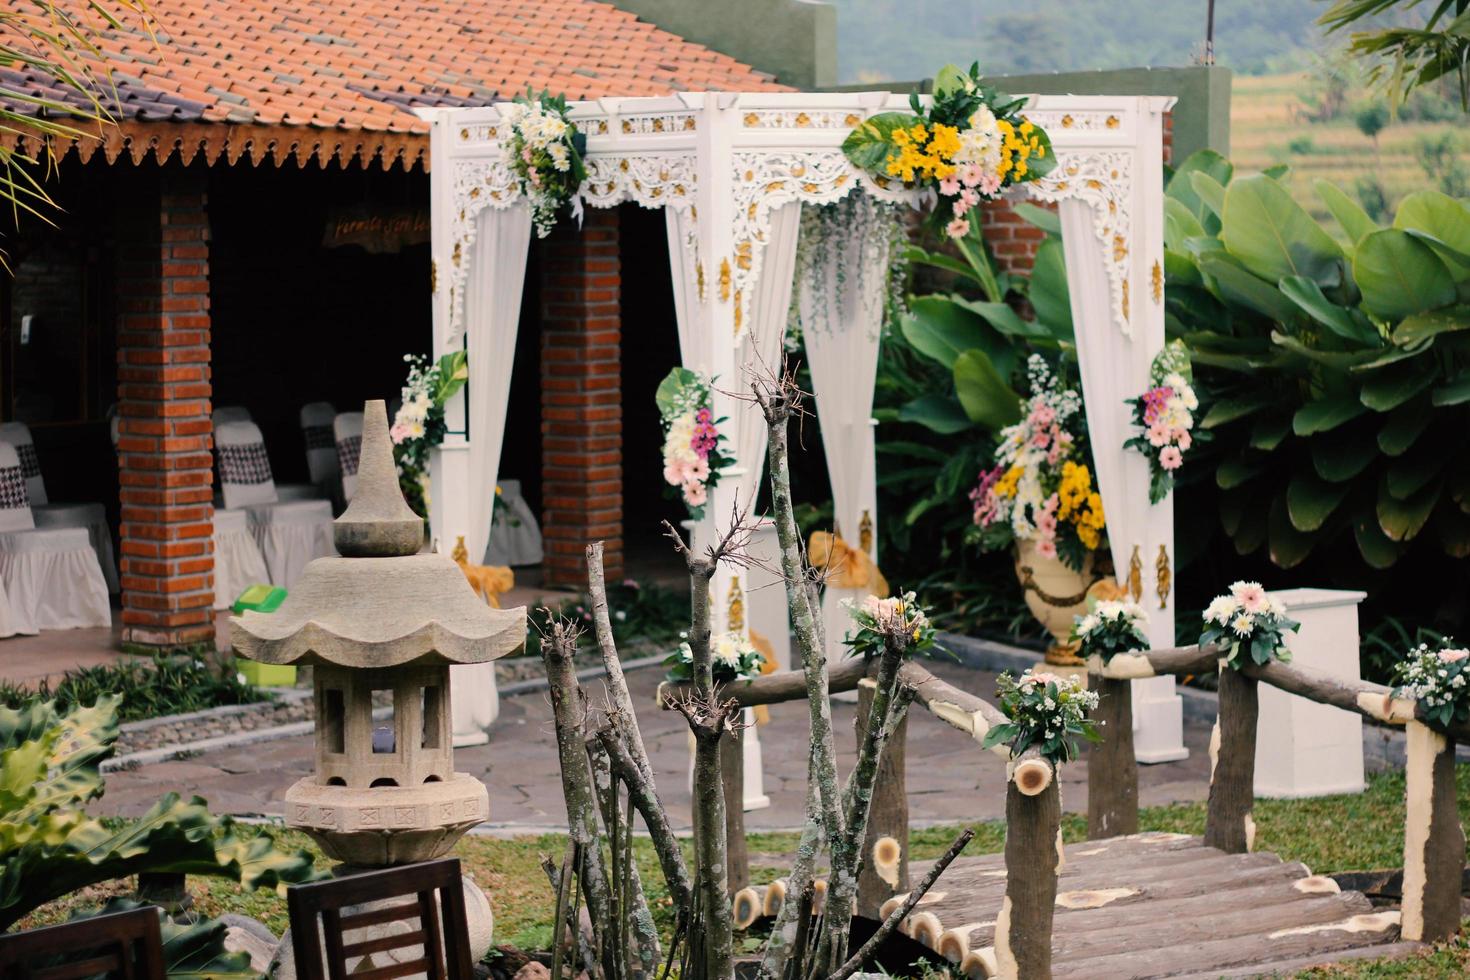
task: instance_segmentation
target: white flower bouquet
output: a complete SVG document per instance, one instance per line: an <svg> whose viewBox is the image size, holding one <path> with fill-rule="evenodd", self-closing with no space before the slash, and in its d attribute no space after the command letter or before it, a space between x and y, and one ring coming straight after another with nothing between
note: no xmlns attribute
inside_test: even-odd
<svg viewBox="0 0 1470 980"><path fill-rule="evenodd" d="M1204 625L1199 642L1201 647L1217 644L1225 648L1229 665L1238 668L1246 656L1254 663L1263 665L1274 659L1286 664L1290 659L1290 652L1285 642L1285 633L1297 630L1299 623L1287 617L1285 607L1277 600L1269 596L1259 583L1239 581L1230 586L1230 592L1214 599L1204 612Z"/></svg>
<svg viewBox="0 0 1470 980"><path fill-rule="evenodd" d="M713 635L710 641L711 663L713 678L718 683L726 683L753 678L760 673L763 657L745 634L738 632L727 632ZM693 652L686 639L663 663L668 668L667 679L675 681L693 681Z"/></svg>
<svg viewBox="0 0 1470 980"><path fill-rule="evenodd" d="M665 434L662 450L663 476L666 484L683 499L692 519L701 520L710 493L719 481L721 469L733 462L723 452L724 437L718 427L726 420L713 418L711 381L699 373L680 367L672 370L657 389L656 398Z"/></svg>
<svg viewBox="0 0 1470 980"><path fill-rule="evenodd" d="M1135 602L1106 600L1097 602L1092 610L1085 615L1076 617L1071 638L1079 643L1079 656L1086 658L1097 654L1105 665L1115 654L1148 648L1149 642L1143 630L1148 618L1146 612L1140 604Z"/></svg>
<svg viewBox="0 0 1470 980"><path fill-rule="evenodd" d="M1010 722L993 727L986 733L983 745L986 749L1001 743L1009 744L1011 757L1015 758L1034 745L1055 765L1070 761L1076 756L1078 736L1097 743L1102 738L1086 715L1097 707L1099 695L1086 689L1079 676L1065 676L1029 669L1018 678L1005 671L996 681L1001 708Z"/></svg>
<svg viewBox="0 0 1470 980"><path fill-rule="evenodd" d="M844 642L852 654L866 656L879 654L883 650L885 632L898 628L909 634L908 653L925 652L935 647L936 630L919 604L913 590L898 596L880 599L877 595L869 595L860 604L851 599L843 599L841 603L854 622L856 629L849 631Z"/></svg>
<svg viewBox="0 0 1470 980"><path fill-rule="evenodd" d="M511 126L511 137L507 145L507 161L519 178L521 191L530 202L537 236L543 239L550 234L563 207L569 207L572 217L581 219L580 187L586 177L583 155L585 138L568 118L565 96L552 97L546 91L537 96L528 88L527 93L501 108L502 119Z"/></svg>
<svg viewBox="0 0 1470 980"><path fill-rule="evenodd" d="M1443 730L1455 723L1470 720L1470 650L1458 648L1431 649L1428 644L1421 644L1409 652L1408 657L1394 667L1395 695L1413 700L1423 709L1423 718L1432 727Z"/></svg>

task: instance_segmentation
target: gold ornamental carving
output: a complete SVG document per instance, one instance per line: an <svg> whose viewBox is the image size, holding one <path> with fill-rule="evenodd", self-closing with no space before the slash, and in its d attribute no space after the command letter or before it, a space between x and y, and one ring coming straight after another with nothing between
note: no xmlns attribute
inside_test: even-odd
<svg viewBox="0 0 1470 980"><path fill-rule="evenodd" d="M859 530L859 544L861 550L871 556L873 549L873 521L869 510L863 509Z"/></svg>
<svg viewBox="0 0 1470 980"><path fill-rule="evenodd" d="M742 632L745 627L743 594L738 577L732 577L727 597L727 619L726 630L732 632Z"/></svg>
<svg viewBox="0 0 1470 980"><path fill-rule="evenodd" d="M719 288L720 298L722 302L728 302L730 298L731 288L731 268L728 258L722 258L719 273Z"/></svg>
<svg viewBox="0 0 1470 980"><path fill-rule="evenodd" d="M1142 571L1142 564L1139 545L1135 545L1133 549L1129 564L1128 577L1128 589L1135 602L1140 601L1143 594Z"/></svg>
<svg viewBox="0 0 1470 980"><path fill-rule="evenodd" d="M1165 546L1161 543L1156 561L1156 588L1159 601L1159 609L1167 609L1167 598L1170 592L1172 581L1172 574L1170 560Z"/></svg>

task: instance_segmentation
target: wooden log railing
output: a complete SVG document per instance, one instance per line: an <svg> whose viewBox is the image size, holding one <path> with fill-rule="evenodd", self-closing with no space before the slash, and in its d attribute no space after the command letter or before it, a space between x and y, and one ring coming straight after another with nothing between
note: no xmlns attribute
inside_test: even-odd
<svg viewBox="0 0 1470 980"><path fill-rule="evenodd" d="M1116 655L1105 665L1096 656L1089 661L1090 681L1103 697L1104 749L1089 755L1089 836L1111 836L1137 828L1136 765L1132 749L1130 680L1144 677L1219 672L1219 712L1211 743L1212 770L1204 843L1230 853L1245 853L1253 848L1255 829L1252 814L1259 684L1264 683L1309 700L1353 712L1377 723L1407 728L1406 812L1401 936L1407 940L1433 942L1451 938L1459 931L1461 878L1465 865L1465 840L1455 800L1454 759L1456 742L1470 741L1470 724L1459 723L1443 733L1429 729L1417 704L1394 697L1390 688L1371 682L1339 678L1308 668L1273 661L1263 665L1248 663L1237 669L1225 665L1219 648L1195 646Z"/></svg>

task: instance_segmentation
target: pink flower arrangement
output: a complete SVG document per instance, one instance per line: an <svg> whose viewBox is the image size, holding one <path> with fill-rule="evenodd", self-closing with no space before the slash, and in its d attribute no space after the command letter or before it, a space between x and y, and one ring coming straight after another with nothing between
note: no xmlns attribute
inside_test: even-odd
<svg viewBox="0 0 1470 980"><path fill-rule="evenodd" d="M663 451L663 477L666 484L681 497L694 519L699 519L709 498L709 492L718 480L720 469L729 462L720 451L722 436L710 405L710 382L701 375L683 368L675 368L660 386L657 397L665 432Z"/></svg>
<svg viewBox="0 0 1470 980"><path fill-rule="evenodd" d="M1184 455L1193 445L1194 412L1198 409L1198 399L1183 372L1187 372L1188 364L1182 350L1170 345L1156 358L1153 369L1154 383L1138 397L1129 401L1134 409L1134 424L1141 430L1124 443L1125 447L1140 450L1149 460L1151 477L1149 494L1151 503L1158 503L1173 489L1174 475L1183 465Z"/></svg>

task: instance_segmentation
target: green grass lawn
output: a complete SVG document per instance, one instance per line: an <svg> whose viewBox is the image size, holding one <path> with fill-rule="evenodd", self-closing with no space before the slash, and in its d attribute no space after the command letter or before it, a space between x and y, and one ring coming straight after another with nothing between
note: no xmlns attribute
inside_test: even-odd
<svg viewBox="0 0 1470 980"><path fill-rule="evenodd" d="M1364 794L1292 801L1256 801L1257 850L1274 852L1287 861L1301 861L1318 873L1397 867L1402 863L1404 777L1398 773L1374 775ZM490 897L494 909L496 943L543 950L550 944L553 894L539 863L541 854L560 856L565 845L563 836L550 834L507 839L477 836L464 837L455 850L470 875ZM231 883L191 877L189 885L199 912L210 917L231 911L257 917L279 935L287 925L285 901L273 892L245 892ZM1396 963L1358 964L1303 975L1314 977L1462 977L1470 974L1470 948L1463 941L1424 957ZM1145 808L1140 815L1143 830L1201 834L1204 826L1205 806L1197 803ZM643 880L665 931L672 926L672 915L652 849L645 839L634 843ZM127 894L132 884L120 882L54 903L32 918L31 925L60 920L73 908L98 904L111 894ZM917 830L911 834L911 855L919 859L937 856L962 828L958 825ZM1004 822L988 821L972 825L977 835L966 853L979 854L1003 849ZM795 848L795 834L749 834L748 843L751 854L783 855ZM1470 822L1470 765L1461 765L1456 773L1462 821ZM1064 818L1064 838L1070 842L1085 839L1085 817L1071 813ZM305 836L289 831L274 831L283 845L313 847ZM784 869L754 865L751 878L758 883L777 877ZM318 853L319 867L329 865Z"/></svg>

